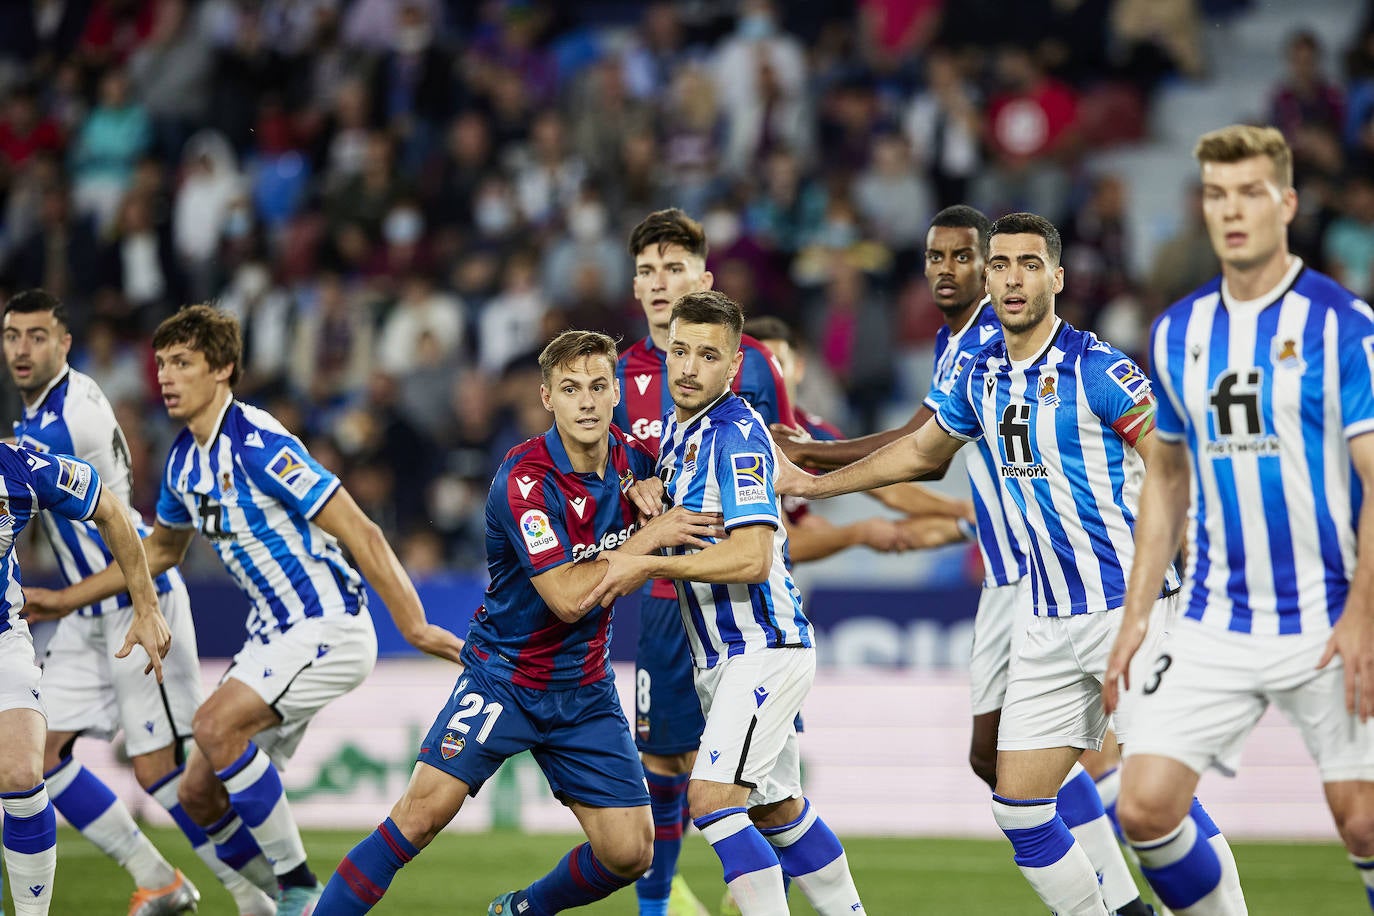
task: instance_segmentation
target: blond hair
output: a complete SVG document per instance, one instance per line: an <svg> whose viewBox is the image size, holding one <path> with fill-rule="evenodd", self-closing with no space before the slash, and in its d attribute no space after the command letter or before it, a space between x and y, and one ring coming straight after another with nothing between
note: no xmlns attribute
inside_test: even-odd
<svg viewBox="0 0 1374 916"><path fill-rule="evenodd" d="M1292 187L1293 181L1292 152L1281 132L1275 128L1238 124L1222 128L1206 133L1198 141L1194 150L1194 156L1201 166L1210 163L1232 163L1259 156L1267 157L1273 165L1275 176L1283 188Z"/></svg>

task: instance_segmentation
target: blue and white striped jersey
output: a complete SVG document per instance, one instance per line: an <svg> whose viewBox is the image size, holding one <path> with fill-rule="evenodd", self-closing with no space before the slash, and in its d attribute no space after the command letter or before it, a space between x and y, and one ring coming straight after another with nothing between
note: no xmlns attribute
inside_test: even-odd
<svg viewBox="0 0 1374 916"><path fill-rule="evenodd" d="M1144 465L1133 445L1153 426L1154 402L1148 379L1131 359L1096 337L1056 319L1056 326L1042 352L1018 365L1009 359L1004 342L992 344L969 362L935 417L948 433L963 440L983 439L996 462L997 471L1010 502L1019 511L1026 531L1034 610L1038 616L1059 616L1111 610L1123 606L1129 567L1134 554L1133 529ZM1170 568L1165 590L1177 590L1177 577Z"/></svg>
<svg viewBox="0 0 1374 916"><path fill-rule="evenodd" d="M993 587L1016 583L1026 574L1026 539L1019 513L1006 505L995 459L987 442L980 437L977 442L977 457L968 457L966 464L975 511L978 543L983 560L986 586ZM943 324L937 333L935 353L936 360L929 391L923 402L930 410L937 412L967 364L984 348L1002 340L1002 327L989 300L984 307L974 313L964 327L953 333Z"/></svg>
<svg viewBox="0 0 1374 916"><path fill-rule="evenodd" d="M1218 278L1170 308L1155 322L1151 338L1153 374L1159 394L1158 435L1165 440L1188 444L1193 473L1185 615L1221 629L1261 634L1328 632L1342 612L1356 564L1356 523L1361 497L1351 468L1347 439L1374 431L1374 393L1370 370L1374 359L1374 312L1346 289L1296 260L1273 292L1249 303L1233 301Z"/></svg>
<svg viewBox="0 0 1374 916"><path fill-rule="evenodd" d="M0 584L0 633L12 627L12 615L22 609L24 602L19 565L14 549L20 533L29 521L42 510L55 512L74 520L83 521L92 518L99 502L102 486L99 476L89 464L75 457L45 453L0 443Z"/></svg>
<svg viewBox="0 0 1374 916"><path fill-rule="evenodd" d="M360 575L345 561L335 538L311 522L339 487L340 480L314 460L301 443L264 410L229 399L208 445L199 446L188 429L183 429L172 445L164 471L157 513L159 523L172 528L197 528L212 544L232 577L253 603L247 625L249 636L264 641L306 618L357 613L367 605Z"/></svg>
<svg viewBox="0 0 1374 916"><path fill-rule="evenodd" d="M105 487L127 505L131 495L131 461L127 442L107 398L93 379L71 368L56 376L34 405L25 409L22 417L13 424L18 444L39 452L76 455L93 466ZM102 571L114 561L94 522L72 520L57 512L44 512L41 517L44 531L67 585ZM95 616L132 604L126 592L78 610L80 615ZM180 572L174 567L153 580L158 593L162 595L181 583ZM130 519L140 535L146 537L150 530L136 510L129 509Z"/></svg>
<svg viewBox="0 0 1374 916"><path fill-rule="evenodd" d="M680 423L673 411L664 416L658 470L671 503L699 512L723 513L725 530L761 523L773 527L773 561L767 582L754 585L677 582L677 591L694 663L699 668L712 668L724 658L767 647L812 647L811 627L803 612L801 596L785 566L787 540L774 487L776 465L768 430L760 415L738 396L728 392L693 417ZM696 551L691 548L676 548L678 554Z"/></svg>

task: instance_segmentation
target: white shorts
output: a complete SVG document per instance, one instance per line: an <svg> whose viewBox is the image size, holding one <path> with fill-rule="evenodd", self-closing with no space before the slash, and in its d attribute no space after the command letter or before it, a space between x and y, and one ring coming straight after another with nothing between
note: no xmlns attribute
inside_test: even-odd
<svg viewBox="0 0 1374 916"><path fill-rule="evenodd" d="M813 648L762 649L725 659L713 668L695 670L695 685L706 721L691 779L750 787L749 806L775 803L802 795L798 741L794 723L814 680L816 661Z"/></svg>
<svg viewBox="0 0 1374 916"><path fill-rule="evenodd" d="M1131 666L1131 691L1122 699L1112 723L1102 707L1102 686L1109 656L1123 617L1119 610L1059 617L1033 616L1010 666L1008 690L999 726L998 751L1072 747L1099 750L1109 725L1115 729L1119 741L1125 742L1131 728L1132 702L1172 620L1177 596L1158 599L1153 607L1147 644L1138 652Z"/></svg>
<svg viewBox="0 0 1374 916"><path fill-rule="evenodd" d="M131 606L99 616L68 615L60 621L46 649L42 684L48 709L49 731L81 733L110 741L122 727L129 756L143 755L190 737L192 717L203 699L194 626L185 587L179 586L159 596L159 606L172 634L172 643L163 663L163 681L160 685L153 674L145 674L146 654L138 648L121 660L114 657L123 645L134 614Z"/></svg>
<svg viewBox="0 0 1374 916"><path fill-rule="evenodd" d="M975 618L972 648L969 663L972 715L977 716L1001 710L1006 696L1009 662L1015 648L1021 641L1030 618L1028 576L1012 584L983 588Z"/></svg>
<svg viewBox="0 0 1374 916"><path fill-rule="evenodd" d="M260 732L253 739L280 768L289 761L313 716L329 702L358 686L372 670L376 663L377 643L370 615L365 609L356 614L306 619L283 633L274 633L268 643L250 639L236 655L221 681L230 677L251 687L281 718L280 724Z"/></svg>
<svg viewBox="0 0 1374 916"><path fill-rule="evenodd" d="M32 639L26 622L21 618L10 617L10 628L0 633L0 712L16 709L31 709L47 716L40 690L41 669L35 658Z"/></svg>
<svg viewBox="0 0 1374 916"><path fill-rule="evenodd" d="M1258 636L1221 630L1183 618L1164 642L1134 710L1134 732L1126 754L1152 754L1178 760L1200 774L1210 767L1234 776L1244 741L1272 701L1302 734L1307 750L1317 762L1323 781L1374 780L1374 724L1364 723L1345 709L1343 664L1339 656L1323 670L1316 669L1330 633Z"/></svg>

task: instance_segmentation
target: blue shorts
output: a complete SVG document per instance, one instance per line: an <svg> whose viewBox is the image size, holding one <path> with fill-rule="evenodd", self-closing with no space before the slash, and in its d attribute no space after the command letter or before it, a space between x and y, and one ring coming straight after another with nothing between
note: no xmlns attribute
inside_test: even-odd
<svg viewBox="0 0 1374 916"><path fill-rule="evenodd" d="M652 598L647 586L642 595L639 639L636 662L635 703L636 711L635 743L641 751L654 755L669 756L698 750L705 723L695 687L691 655L677 600Z"/></svg>
<svg viewBox="0 0 1374 916"><path fill-rule="evenodd" d="M528 749L543 772L554 795L565 804L574 801L597 807L636 807L650 804L642 770L612 677L587 686L547 691L516 686L477 667L468 667L423 742L417 759L466 783L474 796L505 760Z"/></svg>

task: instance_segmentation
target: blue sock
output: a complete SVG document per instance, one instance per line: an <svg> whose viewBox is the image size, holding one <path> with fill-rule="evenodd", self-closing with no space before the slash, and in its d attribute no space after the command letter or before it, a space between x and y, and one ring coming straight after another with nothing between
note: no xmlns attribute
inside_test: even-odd
<svg viewBox="0 0 1374 916"><path fill-rule="evenodd" d="M1374 857L1359 857L1351 855L1350 860L1357 870L1365 886L1366 894L1369 905L1374 911Z"/></svg>
<svg viewBox="0 0 1374 916"><path fill-rule="evenodd" d="M651 869L635 883L640 916L665 916L672 882L681 850L683 833L683 814L689 778L688 774L669 776L651 772L645 769L645 777L648 787L655 830L653 858Z"/></svg>
<svg viewBox="0 0 1374 916"><path fill-rule="evenodd" d="M602 899L633 882L615 874L596 858L589 843L583 843L573 849L548 873L523 890L516 892L512 902L513 912L526 916L549 916L567 909L584 906Z"/></svg>
<svg viewBox="0 0 1374 916"><path fill-rule="evenodd" d="M1223 873L1222 864L1207 835L1206 828L1217 832L1214 824L1203 814L1207 828L1191 814L1178 827L1165 837L1145 843L1131 843L1139 856L1141 872L1157 893L1161 902L1171 909L1183 909L1193 905L1211 893L1221 884Z"/></svg>
<svg viewBox="0 0 1374 916"><path fill-rule="evenodd" d="M84 767L74 763L73 758L67 757L45 774L45 778L53 787L64 782L59 776L70 767L75 767L75 777L50 794L53 805L71 825L79 831L84 830L117 802L116 797L106 784Z"/></svg>
<svg viewBox="0 0 1374 916"><path fill-rule="evenodd" d="M397 871L418 854L419 850L407 840L392 820L388 817L379 827L347 853L325 887L323 894L316 904L316 912L333 916L352 916L366 913L381 900Z"/></svg>
<svg viewBox="0 0 1374 916"><path fill-rule="evenodd" d="M237 871L241 869L260 854L261 850L247 826L232 807L226 814L213 824L203 829L204 835L214 844L215 854L218 859ZM201 829L197 824L186 819L192 828ZM192 834L183 826L189 839ZM181 826L182 820L178 819L177 823Z"/></svg>
<svg viewBox="0 0 1374 916"><path fill-rule="evenodd" d="M1095 783L1086 770L1081 770L1061 787L1056 797L1056 810L1063 822L1070 829L1089 823L1105 815L1105 809Z"/></svg>
<svg viewBox="0 0 1374 916"><path fill-rule="evenodd" d="M805 876L817 871L845 854L843 846L828 825L816 815L808 799L803 799L804 804L802 812L794 821L778 827L761 828L760 832L773 846L786 878Z"/></svg>
<svg viewBox="0 0 1374 916"><path fill-rule="evenodd" d="M231 806L243 819L261 849L271 862L280 882L287 885L315 886L316 880L306 864L306 856L299 832L290 811L279 775L268 756L250 741L245 751L235 762L217 773L228 792Z"/></svg>
<svg viewBox="0 0 1374 916"><path fill-rule="evenodd" d="M1117 813L1117 804L1120 793L1120 784L1121 776L1119 767L1108 770L1095 780L1095 785L1105 813L1109 820L1119 843L1128 844L1120 825Z"/></svg>
<svg viewBox="0 0 1374 916"><path fill-rule="evenodd" d="M164 807L191 844L193 848L197 848L209 842L204 828L194 822L186 813L179 801L161 792L162 788L172 785L184 772L184 765L174 770L148 788L147 792Z"/></svg>
<svg viewBox="0 0 1374 916"><path fill-rule="evenodd" d="M3 840L5 865L14 893L20 894L23 903L39 908L31 911L47 912L50 904L56 864L56 814L43 782L28 791L0 794L0 804L4 812L3 827L0 831Z"/></svg>

